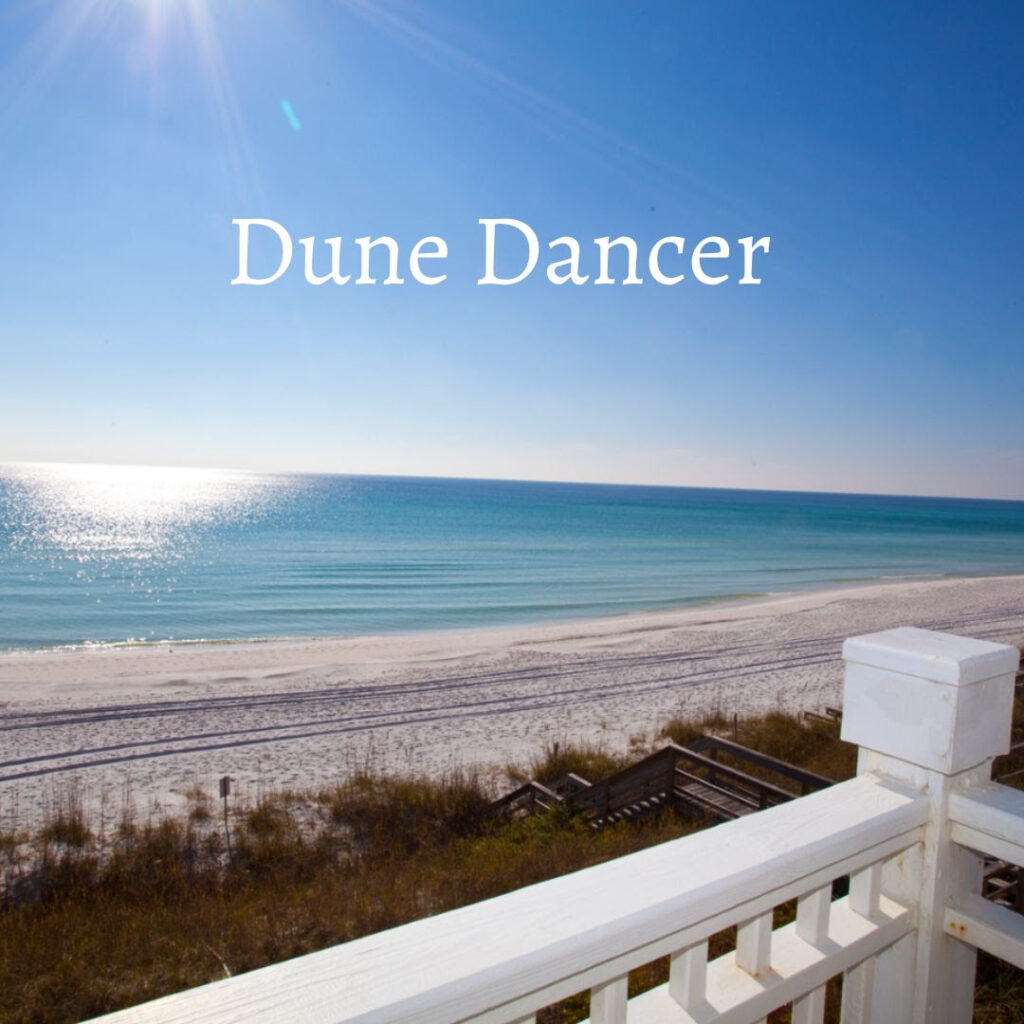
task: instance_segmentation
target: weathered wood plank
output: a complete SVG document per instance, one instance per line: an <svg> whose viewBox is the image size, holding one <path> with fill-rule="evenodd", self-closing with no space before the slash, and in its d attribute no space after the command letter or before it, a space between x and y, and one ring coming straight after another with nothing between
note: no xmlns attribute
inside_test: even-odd
<svg viewBox="0 0 1024 1024"><path fill-rule="evenodd" d="M755 792L769 794L775 798L775 802L784 802L794 799L798 794L743 771L743 770L708 757L690 748L672 744L671 748L675 750L679 759L704 766L722 778L732 779L749 787ZM708 737L716 745L723 741Z"/></svg>
<svg viewBox="0 0 1024 1024"><path fill-rule="evenodd" d="M735 792L726 787L689 772L683 769L677 768L675 773L676 781L675 788L680 789L693 793L699 793L711 802L720 803L724 806L732 806L749 811L755 811L760 809L760 804L746 795Z"/></svg>
<svg viewBox="0 0 1024 1024"><path fill-rule="evenodd" d="M738 759L774 772L815 789L828 787L834 784L834 780L788 763L779 759L718 736L708 735L693 743L692 748L696 750L710 749L729 754Z"/></svg>
<svg viewBox="0 0 1024 1024"><path fill-rule="evenodd" d="M677 803L697 812L705 814L722 822L734 820L752 813L751 809L744 805L727 806L723 801L706 799L696 785L692 784L685 787L677 787L674 791L674 797Z"/></svg>

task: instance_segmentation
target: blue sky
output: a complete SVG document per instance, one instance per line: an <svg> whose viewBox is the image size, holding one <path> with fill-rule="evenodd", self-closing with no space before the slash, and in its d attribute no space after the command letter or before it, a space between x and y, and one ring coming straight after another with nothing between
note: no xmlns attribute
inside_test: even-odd
<svg viewBox="0 0 1024 1024"><path fill-rule="evenodd" d="M12 0L0 9L0 353L0 460L71 461L1024 497L1020 257L1024 16L1017 5L866 5L559 2L337 2L304 0ZM647 244L664 235L772 236L761 287L552 287L540 272L514 288L482 288L482 217L518 217L543 239L628 234ZM268 288L234 288L237 217L272 217L298 236L392 235L407 247L424 234L443 235L451 250L441 287L309 287L296 269ZM288 101L302 129L290 125L281 101Z"/></svg>

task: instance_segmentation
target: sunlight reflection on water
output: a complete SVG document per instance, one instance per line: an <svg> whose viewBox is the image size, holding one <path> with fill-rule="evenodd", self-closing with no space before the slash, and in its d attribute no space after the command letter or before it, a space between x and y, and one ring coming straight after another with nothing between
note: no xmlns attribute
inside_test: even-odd
<svg viewBox="0 0 1024 1024"><path fill-rule="evenodd" d="M188 554L198 532L224 525L235 525L259 515L273 498L275 479L262 475L204 469L59 464L5 466L10 499L5 505L12 520L2 524L14 548L24 556L73 561L85 566L121 562L174 562Z"/></svg>

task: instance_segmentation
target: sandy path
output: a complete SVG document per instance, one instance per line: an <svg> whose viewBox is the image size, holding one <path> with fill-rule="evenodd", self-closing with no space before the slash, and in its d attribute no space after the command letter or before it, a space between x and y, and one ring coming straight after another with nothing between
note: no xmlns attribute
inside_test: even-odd
<svg viewBox="0 0 1024 1024"><path fill-rule="evenodd" d="M461 764L480 764L496 772L509 761L525 761L547 741L586 737L619 747L673 715L718 709L743 713L777 706L797 710L838 703L841 695L840 643L848 636L899 625L915 625L1012 643L1024 642L1024 576L877 585L663 613L647 613L537 627L378 637L12 654L0 657L0 825L29 826L75 790L93 813L113 817L129 795L138 813L182 803L182 792L196 784L212 792L220 775L231 774L243 798L267 788L311 787L363 766L393 771L436 772Z"/></svg>

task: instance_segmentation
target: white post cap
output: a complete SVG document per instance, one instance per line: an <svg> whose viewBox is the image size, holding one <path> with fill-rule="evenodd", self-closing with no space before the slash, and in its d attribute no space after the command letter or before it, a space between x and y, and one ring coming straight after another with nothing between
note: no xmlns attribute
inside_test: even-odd
<svg viewBox="0 0 1024 1024"><path fill-rule="evenodd" d="M946 775L970 768L1009 749L1015 672L1021 655L1015 647L911 627L904 627L848 639L842 650L846 663L842 739Z"/></svg>

